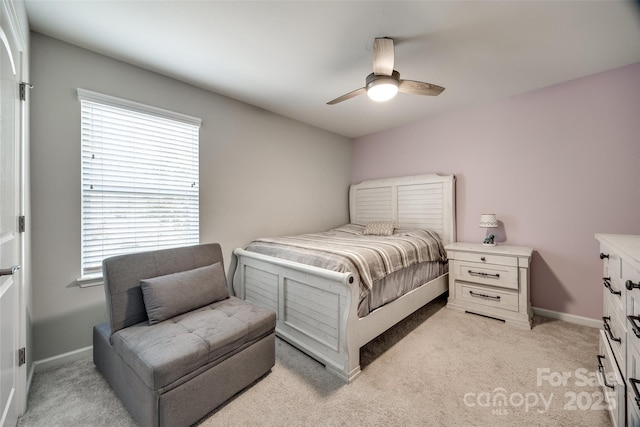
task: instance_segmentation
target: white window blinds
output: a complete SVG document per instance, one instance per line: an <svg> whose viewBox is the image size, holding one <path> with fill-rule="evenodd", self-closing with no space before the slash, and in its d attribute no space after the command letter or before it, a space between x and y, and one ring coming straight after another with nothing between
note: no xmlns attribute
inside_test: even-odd
<svg viewBox="0 0 640 427"><path fill-rule="evenodd" d="M103 258L114 255L194 244L199 242L199 119L84 90L77 89L81 104L82 191L82 277L100 275Z"/></svg>

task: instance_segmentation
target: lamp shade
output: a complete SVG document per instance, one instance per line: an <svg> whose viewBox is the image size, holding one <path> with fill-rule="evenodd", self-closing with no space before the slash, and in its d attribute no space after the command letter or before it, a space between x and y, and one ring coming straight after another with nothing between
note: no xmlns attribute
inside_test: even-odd
<svg viewBox="0 0 640 427"><path fill-rule="evenodd" d="M484 228L497 228L498 226L498 221L495 214L481 214L480 223L479 227Z"/></svg>

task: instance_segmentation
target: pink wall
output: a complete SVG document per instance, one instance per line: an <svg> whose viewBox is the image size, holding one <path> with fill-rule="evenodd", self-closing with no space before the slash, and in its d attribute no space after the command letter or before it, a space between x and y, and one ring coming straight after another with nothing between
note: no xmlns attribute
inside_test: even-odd
<svg viewBox="0 0 640 427"><path fill-rule="evenodd" d="M533 260L531 297L533 306L591 318L600 318L602 310L602 276L598 245L593 236L595 232L640 234L640 62L602 73L531 92L488 105L443 115L400 128L355 139L353 155L354 163L352 181L433 172L457 175L457 235L459 241L482 241L484 230L478 227L480 213L496 213L505 230L498 235L500 243L533 247L535 251ZM424 102L438 102L436 97Z"/></svg>

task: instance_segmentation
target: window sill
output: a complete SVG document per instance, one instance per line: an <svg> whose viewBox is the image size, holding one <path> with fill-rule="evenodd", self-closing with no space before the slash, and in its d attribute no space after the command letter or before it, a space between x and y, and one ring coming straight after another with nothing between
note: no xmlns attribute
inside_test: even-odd
<svg viewBox="0 0 640 427"><path fill-rule="evenodd" d="M103 278L100 274L100 276L86 276L76 279L77 284L81 288L85 288L97 286L100 286L104 284Z"/></svg>

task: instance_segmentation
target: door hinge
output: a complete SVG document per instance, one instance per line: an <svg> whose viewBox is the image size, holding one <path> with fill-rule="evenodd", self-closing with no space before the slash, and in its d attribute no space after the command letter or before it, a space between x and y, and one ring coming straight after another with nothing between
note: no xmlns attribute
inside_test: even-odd
<svg viewBox="0 0 640 427"><path fill-rule="evenodd" d="M26 351L25 347L23 347L18 350L18 356L19 362L18 366L21 366L25 364L26 362Z"/></svg>
<svg viewBox="0 0 640 427"><path fill-rule="evenodd" d="M33 85L29 83L25 82L21 82L19 85L19 96L21 101L25 101L26 99L26 88L30 88L29 89L33 88Z"/></svg>
<svg viewBox="0 0 640 427"><path fill-rule="evenodd" d="M25 216L19 216L18 219L18 230L20 233L24 233L26 228L26 221Z"/></svg>

